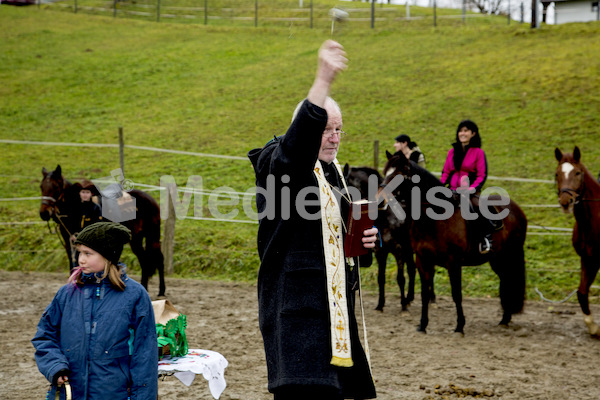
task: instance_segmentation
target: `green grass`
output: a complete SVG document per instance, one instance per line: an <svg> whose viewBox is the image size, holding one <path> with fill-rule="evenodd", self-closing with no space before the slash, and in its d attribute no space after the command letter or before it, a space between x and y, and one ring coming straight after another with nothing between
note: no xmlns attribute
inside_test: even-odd
<svg viewBox="0 0 600 400"><path fill-rule="evenodd" d="M124 128L126 144L235 156L240 156L286 130L294 105L306 95L314 76L317 48L331 35L325 12L334 5L368 8L366 3L315 2L315 28L310 30L305 22L261 21L256 29L253 21L211 20L204 26L202 13L197 22L172 21L92 15L82 10L75 14L57 6L25 7L0 6L0 139L92 143L117 143L119 126ZM468 117L479 123L491 175L552 180L556 164L553 153L556 146L570 152L575 144L583 150L583 160L595 176L600 169L598 138L600 119L600 25L596 23L544 26L536 31L515 23L508 26L504 17L469 18L463 26L460 18L439 19L437 29L428 21L385 20L370 29L369 22L348 22L335 35L347 50L350 68L337 78L332 94L344 109L344 129L349 132L338 158L353 165L373 165L373 141L379 140L381 149L392 150L393 136L407 132L424 151L431 171L440 171L459 121ZM256 225L187 220L176 222L175 272L176 276L254 281L257 273ZM107 177L119 164L117 148L51 147L0 143L0 198L38 196L42 166L51 169L60 163L67 179ZM158 186L162 175L173 175L181 187L192 174L202 176L204 190L227 186L241 193L254 185L253 173L249 162L125 149L127 179ZM537 286L547 297L562 298L577 286L579 263L567 236L529 236L526 243L529 299L538 297L533 290ZM0 268L36 271L63 270L65 261L58 241L43 224L27 225L0 225ZM503 186L519 204L557 204L554 184L489 181L487 185ZM465 296L497 296L497 278L488 267L465 268L463 278ZM0 202L1 221L38 221L39 201ZM524 208L531 225L572 227L574 218L555 208ZM298 1L277 1L270 8L261 3L262 15L287 16L286 8L297 7ZM435 277L439 295L449 293L446 275L443 271ZM364 282L369 290L376 287L376 268L366 269ZM137 270L137 262L127 249L123 258ZM393 289L395 272L389 261L388 284ZM405 16L404 7L397 7L387 15ZM411 7L411 13L432 15L430 10ZM459 14L461 10L438 10L438 15ZM220 2L220 10L242 2ZM207 216L208 198L203 199L203 216Z"/></svg>

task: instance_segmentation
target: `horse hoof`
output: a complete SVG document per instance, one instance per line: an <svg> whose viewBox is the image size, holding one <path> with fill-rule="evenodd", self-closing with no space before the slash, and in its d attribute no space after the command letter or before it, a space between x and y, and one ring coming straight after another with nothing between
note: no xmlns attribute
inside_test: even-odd
<svg viewBox="0 0 600 400"><path fill-rule="evenodd" d="M374 309L381 312L383 312L383 306L379 306L379 305Z"/></svg>
<svg viewBox="0 0 600 400"><path fill-rule="evenodd" d="M455 330L454 333L455 337L464 337L464 333L463 331Z"/></svg>
<svg viewBox="0 0 600 400"><path fill-rule="evenodd" d="M423 334L426 334L427 333L425 328L418 327L417 330L417 332L419 332Z"/></svg>
<svg viewBox="0 0 600 400"><path fill-rule="evenodd" d="M158 295L157 298L157 300L165 300L168 298L164 295Z"/></svg>
<svg viewBox="0 0 600 400"><path fill-rule="evenodd" d="M600 328L594 321L591 315L589 315L584 317L584 321L586 324L588 328L590 335L595 336L600 336Z"/></svg>

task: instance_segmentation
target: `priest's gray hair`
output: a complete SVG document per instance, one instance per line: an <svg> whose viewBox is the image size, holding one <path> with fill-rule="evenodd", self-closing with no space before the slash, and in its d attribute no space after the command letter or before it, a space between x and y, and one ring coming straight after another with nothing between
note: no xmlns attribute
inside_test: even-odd
<svg viewBox="0 0 600 400"><path fill-rule="evenodd" d="M337 110L340 114L341 116L341 109L336 101L332 98L328 96L327 95L325 102L325 103L330 102ZM298 103L293 113L292 119L291 121L293 122L299 112L300 109L306 98L305 98Z"/></svg>

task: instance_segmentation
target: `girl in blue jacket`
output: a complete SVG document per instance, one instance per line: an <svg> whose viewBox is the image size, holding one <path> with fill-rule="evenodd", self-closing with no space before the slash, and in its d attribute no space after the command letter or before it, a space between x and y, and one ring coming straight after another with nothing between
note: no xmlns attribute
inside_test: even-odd
<svg viewBox="0 0 600 400"><path fill-rule="evenodd" d="M69 380L74 399L94 400L99 399L122 400L155 400L157 396L158 356L156 329L152 305L148 293L140 284L128 278L124 265L118 263L123 247L131 238L130 231L120 224L109 222L98 222L87 227L80 232L75 243L79 251L79 266L75 269L66 285L61 288L43 314L32 342L36 350L35 357L40 372L52 383L50 398L54 398L57 385Z"/></svg>

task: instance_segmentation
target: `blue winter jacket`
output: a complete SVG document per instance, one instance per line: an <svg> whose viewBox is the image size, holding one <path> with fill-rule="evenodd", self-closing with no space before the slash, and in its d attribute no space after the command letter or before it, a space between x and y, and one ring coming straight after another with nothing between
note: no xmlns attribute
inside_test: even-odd
<svg viewBox="0 0 600 400"><path fill-rule="evenodd" d="M69 379L74 399L92 400L99 399L122 400L155 400L157 396L158 356L155 320L150 298L143 286L129 278L123 272L122 279L126 285L125 291L116 290L107 278L98 283L94 277L83 278L85 284L75 286L69 283L61 288L43 314L32 342L36 349L35 358L40 371L51 383L55 374L64 368L70 370ZM49 398L54 398L54 387Z"/></svg>

